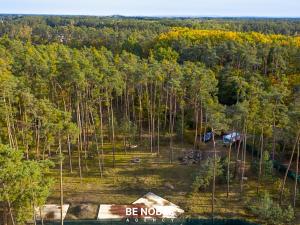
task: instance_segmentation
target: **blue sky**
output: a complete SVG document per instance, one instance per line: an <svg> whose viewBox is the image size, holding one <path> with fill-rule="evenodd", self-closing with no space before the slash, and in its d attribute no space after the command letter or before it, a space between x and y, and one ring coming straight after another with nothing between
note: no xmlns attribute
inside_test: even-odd
<svg viewBox="0 0 300 225"><path fill-rule="evenodd" d="M300 0L0 0L0 13L48 14L59 14L94 15L114 15L137 16L245 16L268 17L300 17Z"/></svg>

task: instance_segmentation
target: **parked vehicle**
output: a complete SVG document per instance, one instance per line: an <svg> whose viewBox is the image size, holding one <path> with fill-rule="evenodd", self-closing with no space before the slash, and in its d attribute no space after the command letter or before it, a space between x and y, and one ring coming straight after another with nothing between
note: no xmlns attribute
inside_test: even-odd
<svg viewBox="0 0 300 225"><path fill-rule="evenodd" d="M228 134L223 136L223 143L226 145L232 143L233 143L240 140L240 134L237 132L232 132Z"/></svg>
<svg viewBox="0 0 300 225"><path fill-rule="evenodd" d="M202 140L202 141L207 142L211 140L212 138L212 132L208 132L204 134Z"/></svg>

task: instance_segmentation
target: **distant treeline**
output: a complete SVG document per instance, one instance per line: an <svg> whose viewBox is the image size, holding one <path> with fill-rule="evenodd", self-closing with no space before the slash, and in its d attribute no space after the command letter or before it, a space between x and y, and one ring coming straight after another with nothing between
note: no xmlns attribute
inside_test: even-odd
<svg viewBox="0 0 300 225"><path fill-rule="evenodd" d="M147 48L153 39L159 34L167 31L174 27L186 27L194 29L238 31L239 32L258 32L268 34L280 34L294 36L298 36L300 29L300 19L284 19L250 18L162 18L140 17L134 18L117 16L113 17L77 16L33 16L11 15L2 15L0 18L0 36L6 35L11 38L17 38L24 41L30 41L36 44L43 44L57 42L62 42L73 47L92 46L97 47L104 46L115 52L120 52L129 40L136 40L142 49Z"/></svg>

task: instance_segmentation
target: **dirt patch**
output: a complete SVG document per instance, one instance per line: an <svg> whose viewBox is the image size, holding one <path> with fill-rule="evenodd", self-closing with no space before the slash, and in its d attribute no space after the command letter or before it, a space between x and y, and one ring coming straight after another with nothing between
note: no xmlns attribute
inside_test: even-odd
<svg viewBox="0 0 300 225"><path fill-rule="evenodd" d="M97 217L97 213L99 206L94 204L80 204L78 205L74 205L70 206L66 219L96 219Z"/></svg>

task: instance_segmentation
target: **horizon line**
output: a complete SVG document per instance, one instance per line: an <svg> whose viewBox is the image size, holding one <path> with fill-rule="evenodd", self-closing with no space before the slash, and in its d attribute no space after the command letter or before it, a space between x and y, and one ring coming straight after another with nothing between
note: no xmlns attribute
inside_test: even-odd
<svg viewBox="0 0 300 225"><path fill-rule="evenodd" d="M248 18L267 19L300 19L300 16L254 16L248 15L242 16L216 15L132 15L112 14L107 15L85 14L63 14L57 13L59 14L45 13L4 13L0 12L0 15L4 15L6 16L10 15L21 16L63 16L70 17L72 16L77 17L81 16L88 17L115 17L136 18Z"/></svg>

